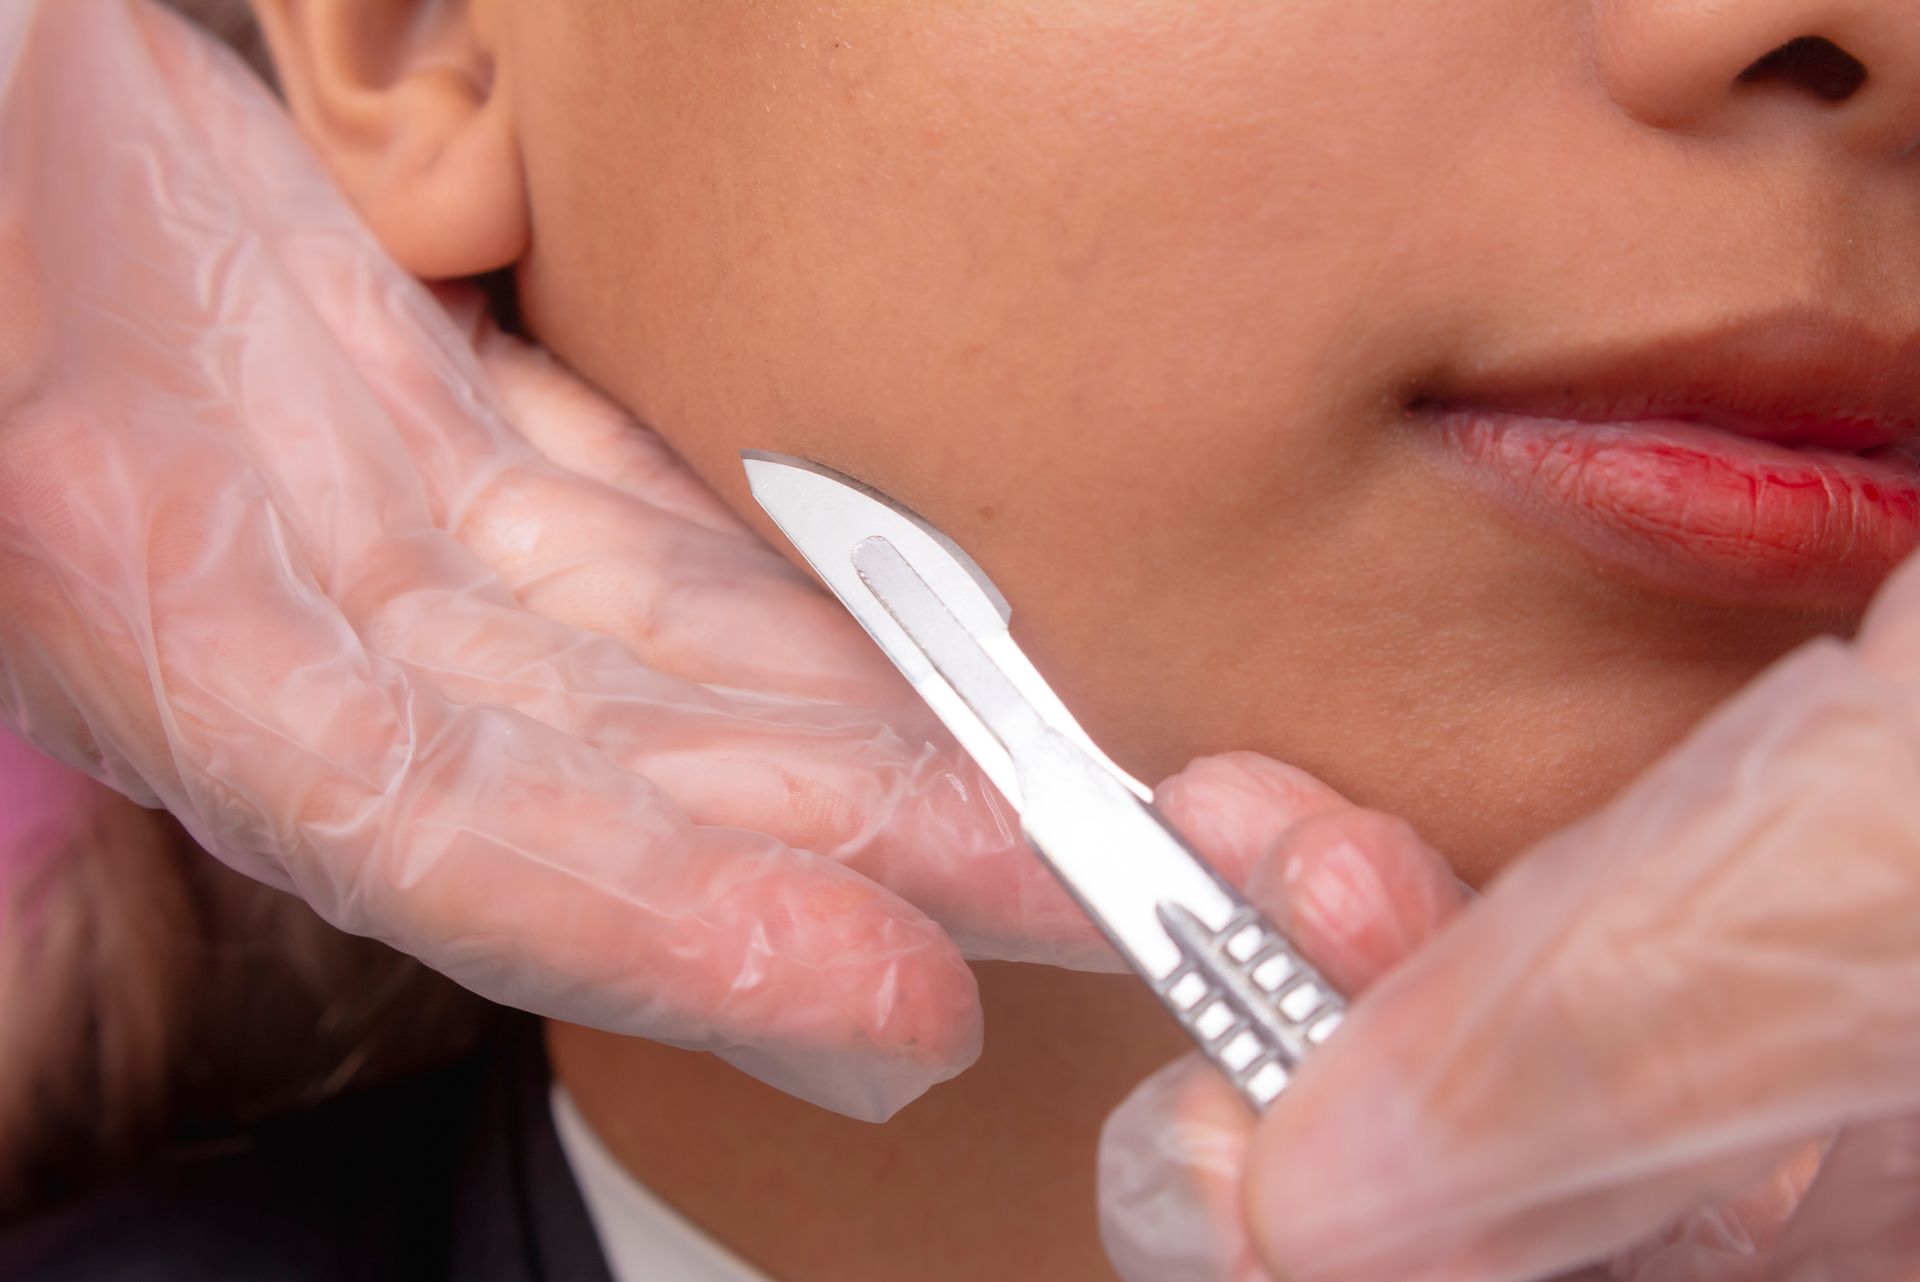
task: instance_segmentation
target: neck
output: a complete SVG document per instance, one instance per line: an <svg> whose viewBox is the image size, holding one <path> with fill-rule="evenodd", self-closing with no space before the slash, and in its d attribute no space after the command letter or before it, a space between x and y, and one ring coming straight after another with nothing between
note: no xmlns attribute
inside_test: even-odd
<svg viewBox="0 0 1920 1282"><path fill-rule="evenodd" d="M567 1025L550 1025L547 1039L555 1071L600 1139L633 1176L719 1241L781 1282L958 1282L988 1276L1044 1277L1065 1282L1105 1282L1112 1277L1097 1240L1093 1183L1097 1134L1106 1116L1140 1080L1187 1048L1182 1036L1138 981L1128 976L1082 975L1041 967L977 966L986 1013L987 1045L979 1064L878 1127L810 1108L706 1056Z"/></svg>

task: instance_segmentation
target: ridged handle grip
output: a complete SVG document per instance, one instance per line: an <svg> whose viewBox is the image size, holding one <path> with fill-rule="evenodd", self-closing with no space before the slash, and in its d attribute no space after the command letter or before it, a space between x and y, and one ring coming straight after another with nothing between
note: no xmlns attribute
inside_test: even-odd
<svg viewBox="0 0 1920 1282"><path fill-rule="evenodd" d="M1159 996L1208 1057L1257 1111L1263 1111L1286 1087L1297 1064L1334 1034L1346 1012L1344 999L1274 926L1248 906L1216 932L1180 904L1163 901L1157 910L1164 926L1183 954L1182 964L1156 985Z"/></svg>

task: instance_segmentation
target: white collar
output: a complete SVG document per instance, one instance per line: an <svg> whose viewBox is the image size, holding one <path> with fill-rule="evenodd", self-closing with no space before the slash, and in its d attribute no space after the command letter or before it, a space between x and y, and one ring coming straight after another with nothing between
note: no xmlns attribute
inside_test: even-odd
<svg viewBox="0 0 1920 1282"><path fill-rule="evenodd" d="M596 1231L615 1282L773 1282L769 1277L745 1263L636 1181L605 1147L560 1083L551 1086L551 1108L559 1141Z"/></svg>

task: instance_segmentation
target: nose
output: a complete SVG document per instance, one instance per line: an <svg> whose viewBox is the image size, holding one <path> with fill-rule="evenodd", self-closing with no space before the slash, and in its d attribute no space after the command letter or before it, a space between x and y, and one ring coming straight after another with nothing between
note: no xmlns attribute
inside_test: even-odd
<svg viewBox="0 0 1920 1282"><path fill-rule="evenodd" d="M1655 128L1710 134L1733 133L1771 127L1823 130L1838 146L1903 155L1920 141L1920 5L1910 0L1596 0L1599 71L1614 99L1633 117Z"/></svg>

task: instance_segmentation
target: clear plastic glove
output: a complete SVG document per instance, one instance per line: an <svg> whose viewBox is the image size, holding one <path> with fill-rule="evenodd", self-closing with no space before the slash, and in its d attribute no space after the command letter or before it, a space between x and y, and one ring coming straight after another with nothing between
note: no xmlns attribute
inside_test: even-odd
<svg viewBox="0 0 1920 1282"><path fill-rule="evenodd" d="M1464 905L1466 894L1443 859L1401 821L1353 806L1309 776L1251 753L1201 760L1157 791L1156 803L1213 863L1254 869L1247 893L1346 994L1357 995L1436 934ZM1255 1117L1206 1060L1194 1053L1170 1065L1134 1091L1103 1130L1099 1163L1101 1233L1110 1258L1125 1282L1266 1282L1241 1212L1242 1175Z"/></svg>
<svg viewBox="0 0 1920 1282"><path fill-rule="evenodd" d="M1372 990L1259 1125L1206 1078L1150 1083L1109 1126L1105 1197L1136 1222L1158 1215L1160 1249L1123 1262L1131 1279L1283 1277L1291 1282L1476 1282L1571 1277L1637 1282L1853 1282L1920 1277L1920 560L1887 585L1856 642L1816 642L1778 664L1612 805L1535 850L1407 964ZM1392 894L1349 894L1347 926L1415 944L1430 914ZM1408 850L1355 829L1351 868L1403 868ZM1329 945L1311 909L1287 905L1311 948L1325 956ZM1177 1249L1205 1261L1179 1271ZM1344 884L1391 884L1364 872Z"/></svg>
<svg viewBox="0 0 1920 1282"><path fill-rule="evenodd" d="M140 0L19 0L0 7L0 716L38 747L145 803L166 806L221 860L300 895L337 926L392 942L488 997L545 1014L710 1050L796 1094L859 1116L880 1118L974 1059L980 1035L977 993L961 953L1098 964L1107 954L1089 925L1018 840L991 791L838 606L748 531L651 436L538 352L490 329L477 292L430 293L383 256L267 91L229 53L173 14Z"/></svg>

